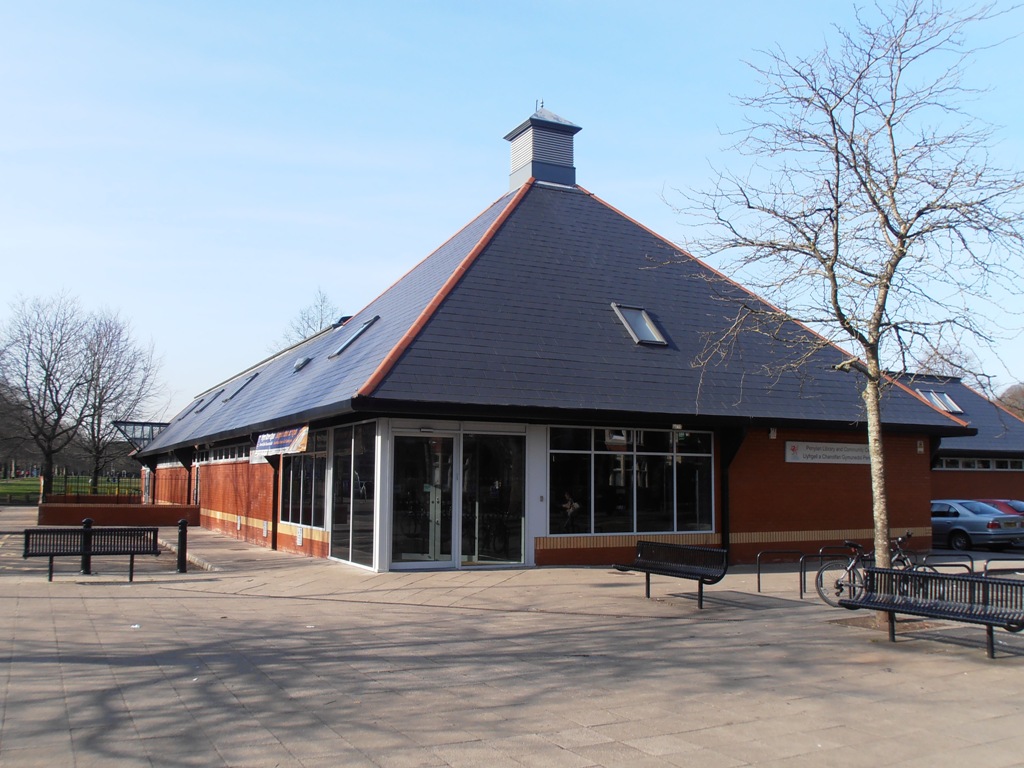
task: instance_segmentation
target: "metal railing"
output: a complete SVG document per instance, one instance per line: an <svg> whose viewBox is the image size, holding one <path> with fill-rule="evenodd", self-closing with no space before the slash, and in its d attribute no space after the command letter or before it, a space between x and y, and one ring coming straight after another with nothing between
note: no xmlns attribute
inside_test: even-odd
<svg viewBox="0 0 1024 768"><path fill-rule="evenodd" d="M75 475L54 476L51 493L55 495L141 495L141 478L137 476L104 475L99 477L94 487L91 476Z"/></svg>

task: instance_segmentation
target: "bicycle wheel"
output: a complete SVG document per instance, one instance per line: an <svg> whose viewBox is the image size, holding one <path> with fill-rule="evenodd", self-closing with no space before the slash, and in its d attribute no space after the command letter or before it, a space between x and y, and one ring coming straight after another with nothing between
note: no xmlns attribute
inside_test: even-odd
<svg viewBox="0 0 1024 768"><path fill-rule="evenodd" d="M856 597L863 589L863 576L857 569L848 573L849 562L831 561L823 564L817 573L815 584L818 594L825 603L833 607L840 607L838 600L847 598L851 599Z"/></svg>

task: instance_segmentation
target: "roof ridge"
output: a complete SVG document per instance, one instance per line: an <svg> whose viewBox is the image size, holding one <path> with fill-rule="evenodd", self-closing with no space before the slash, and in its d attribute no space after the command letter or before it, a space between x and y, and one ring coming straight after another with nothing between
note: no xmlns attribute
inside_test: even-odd
<svg viewBox="0 0 1024 768"><path fill-rule="evenodd" d="M490 242L533 185L535 179L531 177L524 183L466 256L455 269L403 336L384 358L364 384L357 389L354 398L371 396L399 359L412 343L435 312Z"/></svg>

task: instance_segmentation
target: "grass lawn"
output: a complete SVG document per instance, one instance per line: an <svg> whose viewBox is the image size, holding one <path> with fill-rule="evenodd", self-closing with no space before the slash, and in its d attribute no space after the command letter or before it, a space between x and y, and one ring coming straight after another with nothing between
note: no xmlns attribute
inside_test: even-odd
<svg viewBox="0 0 1024 768"><path fill-rule="evenodd" d="M131 494L139 494L140 479L136 477L113 480L106 477L100 477L97 493L104 495ZM78 476L54 477L53 494L91 494L90 483L90 478ZM40 478L19 478L6 480L0 479L0 494L15 494L19 495L38 493L40 488Z"/></svg>
<svg viewBox="0 0 1024 768"><path fill-rule="evenodd" d="M0 479L0 494L15 494L38 493L40 486L40 482L39 478L20 478L16 479Z"/></svg>

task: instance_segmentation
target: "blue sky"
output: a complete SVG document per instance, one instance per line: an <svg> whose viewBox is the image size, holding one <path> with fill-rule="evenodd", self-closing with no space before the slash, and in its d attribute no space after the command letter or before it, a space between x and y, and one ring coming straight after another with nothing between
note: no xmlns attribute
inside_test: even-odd
<svg viewBox="0 0 1024 768"><path fill-rule="evenodd" d="M348 314L364 306L504 192L508 185L508 144L501 139L543 100L547 108L584 128L575 140L579 184L672 241L691 237L662 197L674 188L707 187L713 166L741 167L721 133L741 124L734 96L757 92L745 62L767 47L810 53L819 48L832 23L849 24L852 6L842 2L568 2L104 2L0 2L0 317L15 297L71 291L87 306L119 308L142 342L152 341L163 362L167 409L174 413L195 394L263 358L319 287ZM999 163L1021 168L1024 41L1015 39L981 57L970 72L972 83L992 90L976 104L978 115L1002 125ZM1016 307L999 357L981 359L1002 386L1024 379L1024 350ZM1002 24L976 28L970 41L984 44L1022 24L1024 13L1014 12Z"/></svg>

